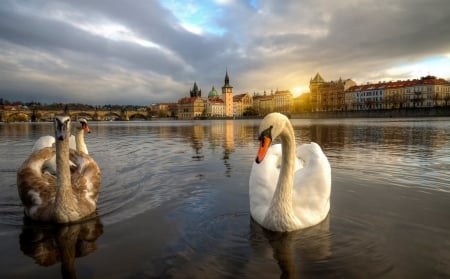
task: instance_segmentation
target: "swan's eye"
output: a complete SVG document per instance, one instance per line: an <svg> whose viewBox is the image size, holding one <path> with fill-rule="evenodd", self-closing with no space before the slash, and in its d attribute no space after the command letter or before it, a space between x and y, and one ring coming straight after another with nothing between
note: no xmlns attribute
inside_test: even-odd
<svg viewBox="0 0 450 279"><path fill-rule="evenodd" d="M260 136L259 136L258 140L262 142L263 145L264 143L263 138L266 137L270 139L272 139L271 131L273 127L274 126L270 126L270 127L261 132Z"/></svg>

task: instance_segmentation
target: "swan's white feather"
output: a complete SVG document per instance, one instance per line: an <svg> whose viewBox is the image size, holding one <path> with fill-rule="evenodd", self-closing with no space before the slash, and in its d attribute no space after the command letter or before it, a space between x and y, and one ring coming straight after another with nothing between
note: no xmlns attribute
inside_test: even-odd
<svg viewBox="0 0 450 279"><path fill-rule="evenodd" d="M35 143L32 149L32 153L38 150L48 147L54 147L55 142L55 138L53 136L47 135L48 136L43 136L38 139ZM74 135L71 135L69 142L69 145L71 149L76 149L76 143Z"/></svg>
<svg viewBox="0 0 450 279"><path fill-rule="evenodd" d="M43 136L38 139L35 143L32 149L32 153L38 150L48 147L54 147L55 139L53 136L49 136Z"/></svg>

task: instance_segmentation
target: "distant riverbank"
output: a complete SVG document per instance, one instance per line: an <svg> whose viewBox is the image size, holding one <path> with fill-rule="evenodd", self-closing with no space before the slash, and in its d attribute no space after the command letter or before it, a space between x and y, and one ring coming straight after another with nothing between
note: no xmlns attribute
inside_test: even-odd
<svg viewBox="0 0 450 279"><path fill-rule="evenodd" d="M359 111L348 111L326 112L311 112L295 113L291 114L291 118L357 118L387 118L410 117L450 117L450 107L443 108L423 108L405 109L383 110Z"/></svg>

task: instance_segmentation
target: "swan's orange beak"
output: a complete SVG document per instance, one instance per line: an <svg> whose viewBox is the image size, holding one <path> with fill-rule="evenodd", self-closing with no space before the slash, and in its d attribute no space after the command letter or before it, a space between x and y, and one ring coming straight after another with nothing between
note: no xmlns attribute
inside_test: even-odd
<svg viewBox="0 0 450 279"><path fill-rule="evenodd" d="M86 123L82 123L82 128L85 132L90 133L91 132L89 127Z"/></svg>
<svg viewBox="0 0 450 279"><path fill-rule="evenodd" d="M262 162L270 146L272 140L270 137L266 136L261 136L260 139L260 143L259 148L255 161L258 164Z"/></svg>

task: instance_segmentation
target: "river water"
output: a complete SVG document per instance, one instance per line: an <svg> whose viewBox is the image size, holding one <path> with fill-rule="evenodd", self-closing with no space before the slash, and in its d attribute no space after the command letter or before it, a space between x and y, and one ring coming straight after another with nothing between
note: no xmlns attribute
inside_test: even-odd
<svg viewBox="0 0 450 279"><path fill-rule="evenodd" d="M0 238L0 278L56 278L75 276L79 278L364 278L450 278L450 118L385 119L293 120L297 143L314 141L321 145L332 166L331 210L328 218L318 226L290 233L274 233L264 230L252 221L249 214L248 177L257 149L258 120L111 122L90 122L91 134L85 135L90 155L96 159L102 171L102 187L98 204L98 217L91 221L69 226L59 226L32 223L25 219L16 188L16 170L28 155L35 140L41 136L53 133L51 123L0 123Z"/></svg>

